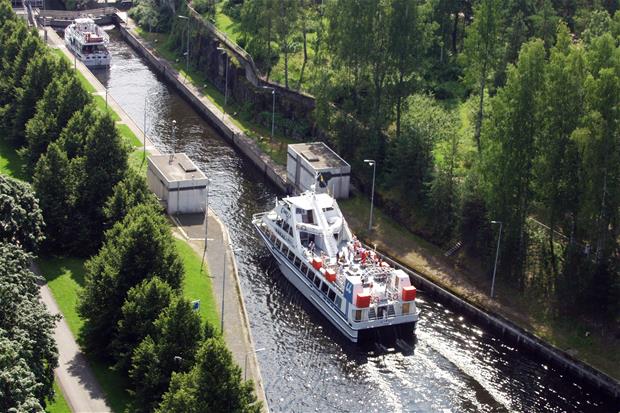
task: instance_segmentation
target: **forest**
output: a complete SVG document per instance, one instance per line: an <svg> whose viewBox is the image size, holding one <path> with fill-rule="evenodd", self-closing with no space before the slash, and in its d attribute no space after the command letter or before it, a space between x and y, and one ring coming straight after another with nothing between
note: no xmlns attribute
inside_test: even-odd
<svg viewBox="0 0 620 413"><path fill-rule="evenodd" d="M369 194L372 174L362 161L369 158L377 160L377 203L408 229L447 249L461 240L464 246L459 256L479 261L489 272L492 268L499 222L502 228L498 275L506 282L551 304L554 312L566 315L585 315L609 321L618 320L620 296L620 14L616 0L396 0L362 1L195 0L190 5L252 55L264 78L313 95L317 104L312 116L327 140L352 166L357 187ZM131 13L147 30L176 33L172 41L182 42L184 22L175 19L173 11L185 7L181 1L140 0Z"/></svg>
<svg viewBox="0 0 620 413"><path fill-rule="evenodd" d="M54 368L58 366L58 350L53 336L54 326L61 316L49 314L40 299L39 287L47 281L30 271L37 253L45 260L69 258L84 264L84 276L76 291L64 290L54 297L69 324L73 315L65 311L69 306L78 320L76 339L91 365L104 366L105 375L120 388L113 394L106 389L107 400L115 411L150 412L226 411L259 412L262 407L255 395L252 380L245 381L220 332L195 311L182 289L187 272L168 222L158 201L147 187L144 170L137 166L129 142L131 138L122 134L111 110L86 89L94 89L69 63L60 50L50 48L24 20L16 16L8 0L0 0L0 155L17 152L16 162L8 166L2 163L0 171L13 173L29 183L0 174L0 366L0 412L43 412L54 395ZM77 302L63 308L72 293Z"/></svg>

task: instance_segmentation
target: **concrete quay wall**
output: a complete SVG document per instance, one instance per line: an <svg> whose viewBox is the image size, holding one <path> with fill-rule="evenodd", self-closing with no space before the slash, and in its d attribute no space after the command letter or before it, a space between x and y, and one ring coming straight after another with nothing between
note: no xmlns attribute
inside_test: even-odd
<svg viewBox="0 0 620 413"><path fill-rule="evenodd" d="M283 192L287 192L286 169L274 163L267 155L263 153L255 142L244 134L230 119L227 114L222 112L204 97L200 95L195 87L184 80L174 68L166 61L158 57L133 34L128 26L117 15L116 20L120 34L149 64L153 68L175 87L178 91L204 119L208 121L217 131L254 164L265 175L267 179L275 185Z"/></svg>

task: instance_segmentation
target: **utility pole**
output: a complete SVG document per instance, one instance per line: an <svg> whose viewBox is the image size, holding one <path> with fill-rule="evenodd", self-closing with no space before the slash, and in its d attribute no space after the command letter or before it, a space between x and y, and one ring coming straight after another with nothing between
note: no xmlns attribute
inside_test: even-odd
<svg viewBox="0 0 620 413"><path fill-rule="evenodd" d="M370 213L368 229L369 233L372 229L373 216L374 198L375 179L376 165L376 161L374 160L369 159L365 159L364 162L373 167L372 185L371 196L371 202Z"/></svg>
<svg viewBox="0 0 620 413"><path fill-rule="evenodd" d="M502 228L503 224L501 221L491 221L491 224L498 224L501 226L500 227L497 244L495 261L493 275L492 280L490 297L493 298L494 296L494 289L496 273L498 257L502 232Z"/></svg>

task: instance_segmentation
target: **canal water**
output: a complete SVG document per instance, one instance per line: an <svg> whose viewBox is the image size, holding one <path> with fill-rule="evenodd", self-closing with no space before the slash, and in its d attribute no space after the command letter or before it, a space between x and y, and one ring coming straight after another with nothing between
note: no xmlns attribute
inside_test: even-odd
<svg viewBox="0 0 620 413"><path fill-rule="evenodd" d="M418 300L421 316L412 352L377 346L361 347L347 342L282 275L267 250L259 241L251 225L251 215L271 208L278 193L254 166L221 138L175 91L153 72L139 56L112 30L110 50L113 56L112 65L108 70L96 70L95 74L125 111L141 126L146 118L147 133L162 152L186 152L211 179L210 206L228 226L234 245L242 250L237 256L240 278L256 348L266 348L257 354L270 410L276 412L618 412L617 406L593 389L581 385L554 368L506 343L499 337L448 308L421 295ZM176 141L172 140L172 119L177 121Z"/></svg>

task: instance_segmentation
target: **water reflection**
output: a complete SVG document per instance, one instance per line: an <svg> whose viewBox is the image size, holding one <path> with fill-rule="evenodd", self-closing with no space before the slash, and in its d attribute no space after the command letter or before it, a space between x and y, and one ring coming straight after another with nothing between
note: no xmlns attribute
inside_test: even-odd
<svg viewBox="0 0 620 413"><path fill-rule="evenodd" d="M398 345L374 346L356 346L344 339L281 274L266 248L259 243L250 222L252 214L269 209L278 194L260 172L221 139L177 94L152 72L116 34L112 33L111 51L114 62L109 70L95 73L109 88L110 93L139 125L144 123L145 96L147 100L146 122L148 134L163 152L173 150L186 152L212 179L210 205L229 227L233 243L244 250L238 255L240 277L256 347L270 349L258 354L269 406L273 412L339 411L392 412L493 412L523 411L528 412L606 412L613 411L613 404L591 390L580 387L554 369L508 345L492 334L441 304L428 300L422 295L417 302L422 312L414 348L403 351ZM174 118L179 125L176 142L171 139L171 123Z"/></svg>

